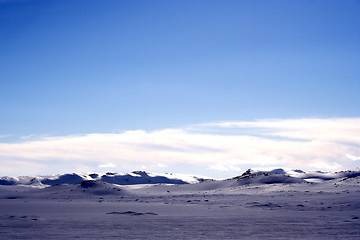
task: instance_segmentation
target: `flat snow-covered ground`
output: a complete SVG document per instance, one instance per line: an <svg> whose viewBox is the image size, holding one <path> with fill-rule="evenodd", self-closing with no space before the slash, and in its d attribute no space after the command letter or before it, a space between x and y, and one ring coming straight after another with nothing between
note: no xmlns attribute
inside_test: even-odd
<svg viewBox="0 0 360 240"><path fill-rule="evenodd" d="M0 239L159 239L328 239L360 239L360 177L354 177L342 181L333 180L322 183L267 184L253 185L236 185L236 180L216 181L207 181L196 184L174 185L144 185L122 186L102 183L94 186L62 185L43 188L36 188L21 186L0 186Z"/></svg>

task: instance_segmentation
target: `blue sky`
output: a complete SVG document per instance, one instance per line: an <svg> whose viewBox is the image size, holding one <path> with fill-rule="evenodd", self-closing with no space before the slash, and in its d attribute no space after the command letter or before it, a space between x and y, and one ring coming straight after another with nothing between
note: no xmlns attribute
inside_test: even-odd
<svg viewBox="0 0 360 240"><path fill-rule="evenodd" d="M262 119L321 119L326 122L335 119L359 119L360 85L360 2L356 0L301 1L267 0L216 0L141 1L19 0L0 0L0 129L0 143L9 144L37 140L42 137L61 137L77 135L117 133L121 135L130 130L140 130L150 132L168 129L185 129L203 124L223 122L255 122ZM241 128L233 131L216 125L216 129L206 130L223 135L230 134L259 135L259 130ZM31 158L23 156L21 161L46 166L37 157ZM186 167L177 163L170 169L186 171ZM357 148L348 153L356 158L360 152ZM250 164L239 163L234 169L245 168ZM134 156L131 160L116 160L118 165L138 158ZM341 167L353 167L353 163L341 163ZM7 144L1 151L7 151ZM97 170L95 166L88 170ZM216 166L212 163L205 166Z"/></svg>

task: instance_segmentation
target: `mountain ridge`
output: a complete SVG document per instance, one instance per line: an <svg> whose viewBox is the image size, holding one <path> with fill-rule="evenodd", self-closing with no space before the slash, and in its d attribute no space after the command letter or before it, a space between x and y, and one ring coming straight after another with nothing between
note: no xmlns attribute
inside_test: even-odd
<svg viewBox="0 0 360 240"><path fill-rule="evenodd" d="M199 177L181 174L173 174L169 173L161 174L156 174L144 171L132 171L134 172L124 174L113 172L108 172L104 174L94 173L71 173L51 175L25 176L13 177L5 176L0 178L0 185L12 185L47 186L66 184L80 184L85 181L96 181L113 184L120 185L158 184L172 184L177 185L198 183L215 179L207 179ZM298 169L294 170L285 170L281 168L277 168L269 171L249 169L242 174L228 179L236 179L244 184L259 184L288 183L315 182L320 182L344 178L355 177L360 176L360 168L342 171L334 172L310 171L306 172Z"/></svg>

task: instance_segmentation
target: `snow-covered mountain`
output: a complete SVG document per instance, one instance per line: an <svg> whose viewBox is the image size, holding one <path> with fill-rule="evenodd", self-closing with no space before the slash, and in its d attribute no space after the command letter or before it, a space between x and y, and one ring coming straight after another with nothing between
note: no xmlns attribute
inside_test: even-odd
<svg viewBox="0 0 360 240"><path fill-rule="evenodd" d="M205 179L189 175L179 174L156 174L150 173L143 171L134 171L134 172L123 174L110 172L103 174L94 173L84 174L75 173L43 176L38 176L0 177L0 185L22 185L43 186L51 185L49 186L64 184L79 184L85 181L100 181L106 183L121 185L149 184L185 184L196 183L204 180Z"/></svg>
<svg viewBox="0 0 360 240"><path fill-rule="evenodd" d="M175 174L155 174L143 171L134 171L134 172L123 174L110 172L103 174L96 173L82 174L77 173L41 176L0 177L0 185L18 185L41 186L49 186L65 184L79 184L85 181L95 181L119 185L157 184L192 184L206 181L204 178L187 175ZM258 184L269 184L282 183L286 184L308 182L322 182L330 180L348 178L360 176L360 168L345 171L333 172L312 171L308 172L300 170L285 170L280 168L268 171L249 169L241 175L224 181L236 180L237 184L241 185ZM215 180L207 179L209 181L213 181ZM215 182L223 182L219 180Z"/></svg>

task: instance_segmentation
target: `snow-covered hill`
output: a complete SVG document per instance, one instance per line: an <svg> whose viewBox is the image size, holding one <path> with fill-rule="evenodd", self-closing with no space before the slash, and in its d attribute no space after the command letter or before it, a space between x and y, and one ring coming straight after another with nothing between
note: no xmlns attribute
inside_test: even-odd
<svg viewBox="0 0 360 240"><path fill-rule="evenodd" d="M268 171L256 170L250 169L245 172L242 176L248 176L265 175L270 176L283 175L290 176L290 177L304 180L307 182L320 182L337 179L348 178L359 176L360 176L360 168L344 171L332 172L314 171L310 171L306 172L301 170L285 170L281 168L277 169L275 169Z"/></svg>

